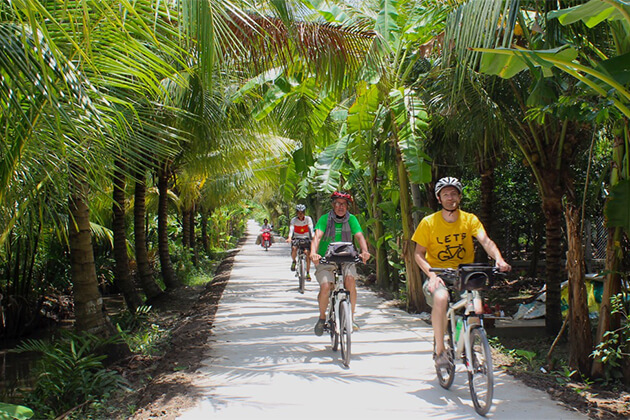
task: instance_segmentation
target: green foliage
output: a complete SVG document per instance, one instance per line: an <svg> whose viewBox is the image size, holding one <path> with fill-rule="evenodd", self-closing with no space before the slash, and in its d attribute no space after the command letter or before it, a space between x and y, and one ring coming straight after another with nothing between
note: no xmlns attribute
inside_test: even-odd
<svg viewBox="0 0 630 420"><path fill-rule="evenodd" d="M30 408L19 405L9 404L0 402L0 420L13 420L11 419L19 420L23 420L30 419L34 414Z"/></svg>
<svg viewBox="0 0 630 420"><path fill-rule="evenodd" d="M619 294L611 298L611 314L619 314L622 318L622 323L621 327L613 331L607 331L604 335L601 343L599 343L593 352L592 357L603 364L605 375L607 380L616 379L620 379L622 375L621 368L621 362L630 356L630 348L627 346L630 341L630 312L628 309L629 302L627 298L624 294Z"/></svg>
<svg viewBox="0 0 630 420"><path fill-rule="evenodd" d="M626 232L630 233L630 180L622 180L611 189L610 201L609 199L605 209L605 213L608 227L622 227Z"/></svg>
<svg viewBox="0 0 630 420"><path fill-rule="evenodd" d="M79 406L101 399L111 391L123 387L125 381L116 372L106 369L103 364L106 355L98 353L102 347L115 343L119 338L103 339L90 334L77 334L65 331L58 340L48 342L41 340L28 340L16 348L15 352L38 352L42 356L35 369L35 373L38 379L26 402L41 416L53 417Z"/></svg>

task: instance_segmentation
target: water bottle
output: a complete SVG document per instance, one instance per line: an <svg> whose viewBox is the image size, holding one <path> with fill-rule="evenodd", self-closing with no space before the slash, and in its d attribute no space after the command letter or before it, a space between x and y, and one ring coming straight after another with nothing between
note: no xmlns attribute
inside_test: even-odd
<svg viewBox="0 0 630 420"><path fill-rule="evenodd" d="M460 333L462 329L463 322L461 317L459 315L457 318L455 334L455 343L457 343L459 339Z"/></svg>

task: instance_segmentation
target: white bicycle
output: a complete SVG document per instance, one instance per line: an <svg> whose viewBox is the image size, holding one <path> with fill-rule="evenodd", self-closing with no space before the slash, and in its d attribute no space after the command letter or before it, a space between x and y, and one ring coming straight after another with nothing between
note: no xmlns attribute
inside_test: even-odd
<svg viewBox="0 0 630 420"><path fill-rule="evenodd" d="M361 261L356 252L352 243L348 242L334 242L330 244L329 249L335 248L339 251L336 255L327 253L326 257L320 259L320 263L336 264L334 272L335 278L334 285L329 296L328 313L327 320L324 326L324 331L329 331L331 339L332 350L337 351L341 346L341 356L343 364L348 368L351 356L351 336L353 329L353 320L351 300L349 291L345 289L342 268L342 263L357 263Z"/></svg>
<svg viewBox="0 0 630 420"><path fill-rule="evenodd" d="M456 362L461 361L466 367L470 392L475 410L479 415L484 416L488 413L492 403L494 382L492 357L486 333L483 324L483 313L477 314L474 309L474 292L488 288L491 284L495 275L499 273L498 268L483 264L462 264L456 269L446 269L432 268L431 271L435 272L443 279L449 290L450 299L447 314L447 327L444 339L444 343L450 363L446 366L435 366L440 385L445 389L449 389L453 382L456 368ZM471 317L476 320L472 323L468 321Z"/></svg>

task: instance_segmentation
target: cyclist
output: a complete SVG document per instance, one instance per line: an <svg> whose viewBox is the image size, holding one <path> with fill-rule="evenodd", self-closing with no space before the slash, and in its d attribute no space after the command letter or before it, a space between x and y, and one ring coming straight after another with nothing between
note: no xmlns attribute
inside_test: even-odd
<svg viewBox="0 0 630 420"><path fill-rule="evenodd" d="M299 204L295 206L297 215L290 220L290 228L287 240L285 241L288 243L295 239L305 239L309 241L309 249L306 249L306 254L307 258L306 263L306 278L309 282L311 280L310 271L310 240L313 236L313 222L310 216L305 215L306 206L303 204ZM291 254L292 262L291 267L291 271L295 271L296 267L296 260L298 247L293 244Z"/></svg>
<svg viewBox="0 0 630 420"><path fill-rule="evenodd" d="M311 258L316 265L315 275L320 287L318 296L319 312L319 318L314 329L316 336L322 336L326 319L326 312L330 291L334 281L335 264L323 264L318 262L325 254L329 244L336 241L352 242L353 238L357 239L361 251L359 255L365 264L370 257L366 240L360 225L356 217L348 212L349 205L352 201L352 196L345 192L335 191L331 196L332 210L320 217L315 226L313 239L311 245ZM342 270L345 287L350 293L353 314L354 313L357 295L356 286L357 273L354 263L342 263ZM357 325L353 322L353 329L358 329Z"/></svg>
<svg viewBox="0 0 630 420"><path fill-rule="evenodd" d="M436 347L434 357L436 365L441 366L449 365L444 345L444 336L446 325L446 314L449 298L448 290L443 281L436 273L430 271L431 268L457 268L459 264L474 263L474 236L501 271L510 271L511 267L503 258L497 246L488 236L476 215L460 210L460 204L462 197L462 184L458 179L451 177L440 178L435 187L435 194L442 207L441 211L436 212L423 218L411 239L416 242L415 260L427 277L422 287L427 302L432 308L431 319ZM482 313L481 300L476 291L475 312Z"/></svg>

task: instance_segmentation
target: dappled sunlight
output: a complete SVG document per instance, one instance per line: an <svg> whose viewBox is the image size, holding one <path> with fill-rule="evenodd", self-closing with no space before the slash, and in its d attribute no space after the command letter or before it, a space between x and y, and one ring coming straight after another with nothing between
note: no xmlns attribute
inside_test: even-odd
<svg viewBox="0 0 630 420"><path fill-rule="evenodd" d="M289 418L327 418L334 412L336 418L344 413L351 417L375 418L396 416L451 419L472 418L475 414L468 388L467 375L462 364L458 366L454 384L448 391L438 385L432 357L433 343L431 326L417 315L409 314L393 306L369 290L359 287L355 319L361 330L352 333L351 358L349 368L343 365L340 351L333 352L329 333L319 337L313 331L318 315L317 297L318 285L315 279L306 283L305 294L298 293L296 276L290 270L290 246L277 240L267 252L254 244L256 236L250 225L247 243L236 257L230 280L218 308L208 351L198 371L200 378L195 384L197 394L203 395L198 406L186 413L182 419L207 418ZM514 381L503 375L497 375L495 411L513 407L508 395L515 392ZM558 413L567 413L547 402ZM518 418L519 409L508 418Z"/></svg>

